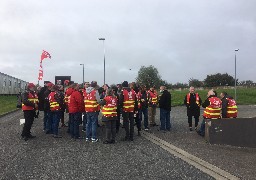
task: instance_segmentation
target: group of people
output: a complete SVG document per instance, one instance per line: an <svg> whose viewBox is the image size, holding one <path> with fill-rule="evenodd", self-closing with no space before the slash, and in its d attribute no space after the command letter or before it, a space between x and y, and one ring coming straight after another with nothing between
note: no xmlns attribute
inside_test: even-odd
<svg viewBox="0 0 256 180"><path fill-rule="evenodd" d="M64 89L62 85L55 85L52 83L47 83L44 87L37 91L36 87L33 83L29 83L26 90L22 95L22 109L24 113L25 122L21 136L25 141L36 136L31 135L30 131L34 118L39 115L35 112L39 110L44 112L44 130L46 134L53 134L53 138L61 138L58 131L61 120L61 127L67 127L67 131L73 139L81 139L79 128L81 123L83 126L82 131L86 132L86 141L98 142L97 132L100 111L102 115L102 121L105 125L106 131L106 140L102 143L109 144L116 143L116 133L119 133L121 115L123 120L123 127L125 131L124 141L133 141L134 137L134 125L138 126L137 127L139 137L142 129L142 118L144 121L144 130L148 131L150 127L158 126L155 121L156 112L156 108L160 107L160 126L159 130L163 132L170 131L171 129L170 113L171 109L171 95L165 86L161 86L158 93L153 85L148 89L145 85L140 86L135 83L129 83L125 81L121 84L109 86L107 84L102 87L98 86L96 81L79 84L66 82L68 86ZM215 90L209 90L207 98L203 103L198 93L196 93L194 87L190 87L190 92L184 97L184 103L187 107L187 111L189 130L193 131L192 122L192 116L195 120L195 129L199 135L204 136L205 132L205 119L232 118L237 118L237 108L235 100L225 92L222 92L219 99ZM201 105L204 109L203 116L203 120L199 130L198 127ZM68 126L64 122L64 113L69 113Z"/></svg>
<svg viewBox="0 0 256 180"><path fill-rule="evenodd" d="M202 103L202 101L198 93L195 92L195 88L194 87L190 87L190 92L185 96L184 103L186 105L187 109L188 122L189 126L189 130L191 131L193 130L192 125L192 117L194 117L195 121L195 129L198 133L199 135L204 136L205 134L205 119L211 119L230 118L236 118L237 116L237 108L236 101L230 96L225 92L220 93L220 98L217 97L217 92L213 90L208 91L207 97L205 101ZM203 119L201 125L199 130L198 128L199 119L200 113L200 107L201 105L204 109L205 107L203 114Z"/></svg>
<svg viewBox="0 0 256 180"><path fill-rule="evenodd" d="M71 138L77 139L81 138L79 129L79 125L83 123L83 129L81 130L86 132L86 141L98 142L97 131L97 127L99 126L98 119L101 111L102 117L102 122L104 122L106 130L106 140L102 143L109 144L116 143L116 135L119 131L120 125L120 117L122 116L123 122L123 126L125 130L125 135L122 140L127 141L133 141L134 137L134 126L137 126L138 133L139 137L142 129L142 116L144 120L144 130L148 131L149 127L158 126L155 121L156 111L158 105L160 109L160 131L170 131L171 127L170 119L171 103L171 95L167 90L165 86L160 86L160 93L159 95L153 86L148 90L145 86L139 86L135 83L129 83L126 81L116 86L114 85L110 87L107 84L100 88L95 80L90 83L80 84L75 83L68 85L65 90L62 85L55 85L52 83L48 83L36 93L36 87L33 83L29 83L26 90L22 95L22 109L24 113L25 121L22 133L22 137L25 141L36 136L31 135L30 129L36 116L36 110L44 111L44 130L46 134L53 134L53 138L61 138L58 131L60 120L62 127L66 127L64 120L64 114L65 112L69 114L69 118L67 128Z"/></svg>

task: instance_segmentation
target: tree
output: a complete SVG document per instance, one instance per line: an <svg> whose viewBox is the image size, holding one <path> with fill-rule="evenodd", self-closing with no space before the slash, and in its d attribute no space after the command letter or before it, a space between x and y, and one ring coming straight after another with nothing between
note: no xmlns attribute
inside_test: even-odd
<svg viewBox="0 0 256 180"><path fill-rule="evenodd" d="M148 87L152 87L154 85L158 88L162 85L164 85L161 83L165 83L169 84L167 82L162 80L160 75L159 74L158 69L151 65L149 67L141 66L140 70L138 71L138 75L136 79L136 82L141 85L146 85Z"/></svg>
<svg viewBox="0 0 256 180"><path fill-rule="evenodd" d="M195 79L191 78L189 81L189 86L198 87L202 87L203 86L203 82L202 82L197 79Z"/></svg>
<svg viewBox="0 0 256 180"><path fill-rule="evenodd" d="M211 75L207 75L206 79L204 81L206 87L210 87L225 86L234 86L235 82L235 79L231 76L226 73L224 74L216 73L218 74Z"/></svg>
<svg viewBox="0 0 256 180"><path fill-rule="evenodd" d="M247 81L243 81L239 82L239 85L242 86L250 87L255 85L255 83L251 80L245 80Z"/></svg>

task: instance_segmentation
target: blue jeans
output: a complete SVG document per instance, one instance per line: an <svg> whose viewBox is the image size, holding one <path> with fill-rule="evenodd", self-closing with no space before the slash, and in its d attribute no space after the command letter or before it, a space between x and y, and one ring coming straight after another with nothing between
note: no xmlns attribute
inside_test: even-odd
<svg viewBox="0 0 256 180"><path fill-rule="evenodd" d="M168 110L166 110L162 108L160 108L160 121L161 123L160 130L167 130L169 131L171 127L170 120L170 111Z"/></svg>
<svg viewBox="0 0 256 180"><path fill-rule="evenodd" d="M98 112L87 112L87 117L86 132L86 138L87 138L91 139L89 138L96 139L97 137L96 133L97 131L97 126L98 116ZM92 134L92 138L91 136Z"/></svg>
<svg viewBox="0 0 256 180"><path fill-rule="evenodd" d="M57 111L53 111L51 112L52 116L52 130L54 135L58 135L58 130L60 119L60 113L62 112Z"/></svg>
<svg viewBox="0 0 256 180"><path fill-rule="evenodd" d="M48 134L53 133L52 125L53 119L52 121L53 117L53 113L50 111L46 114L48 114L48 117L46 123L46 133Z"/></svg>
<svg viewBox="0 0 256 180"><path fill-rule="evenodd" d="M87 115L85 111L83 114L84 115L83 118L83 130L86 130L87 119Z"/></svg>
<svg viewBox="0 0 256 180"><path fill-rule="evenodd" d="M198 133L203 136L205 135L205 119L203 119L201 125L200 129Z"/></svg>
<svg viewBox="0 0 256 180"><path fill-rule="evenodd" d="M139 117L142 122L142 113L144 116L144 128L148 128L148 108L142 108L139 112Z"/></svg>
<svg viewBox="0 0 256 180"><path fill-rule="evenodd" d="M47 126L48 112L46 111L44 111L44 116L43 121L44 119L44 123L43 126L44 124L44 129L42 130L47 130Z"/></svg>
<svg viewBox="0 0 256 180"><path fill-rule="evenodd" d="M80 137L79 130L79 125L81 121L81 117L82 113L78 112L76 113L70 113L70 133L72 138L76 138L75 139Z"/></svg>

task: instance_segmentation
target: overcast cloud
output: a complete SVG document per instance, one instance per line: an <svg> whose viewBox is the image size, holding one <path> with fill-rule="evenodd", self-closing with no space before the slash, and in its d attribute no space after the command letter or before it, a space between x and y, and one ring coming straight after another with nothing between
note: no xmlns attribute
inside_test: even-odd
<svg viewBox="0 0 256 180"><path fill-rule="evenodd" d="M70 75L75 82L82 83L82 67L78 64L85 63L85 81L97 80L101 85L103 81L103 42L98 40L99 36L105 38L106 60L106 82L110 84L121 82L125 80L134 81L140 67L152 65L156 67L163 79L171 83L186 82L191 78L203 80L207 74L227 73L234 76L234 63L235 49L240 49L237 55L237 79L242 80L251 80L256 81L256 49L256 0L250 0L143 0L90 0L77 0L73 1L55 0L0 0L0 72L31 82L37 82L40 58L43 49L51 53L52 59L43 60L44 74L44 80L54 81L54 75Z"/></svg>

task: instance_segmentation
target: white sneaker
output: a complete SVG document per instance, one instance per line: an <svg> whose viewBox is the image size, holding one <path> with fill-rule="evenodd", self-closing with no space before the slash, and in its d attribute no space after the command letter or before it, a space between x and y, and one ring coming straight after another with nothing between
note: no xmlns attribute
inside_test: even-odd
<svg viewBox="0 0 256 180"><path fill-rule="evenodd" d="M86 138L86 142L89 142L91 140L88 138Z"/></svg>
<svg viewBox="0 0 256 180"><path fill-rule="evenodd" d="M93 138L90 140L94 143L99 141L99 139L95 138L97 139L93 139Z"/></svg>

